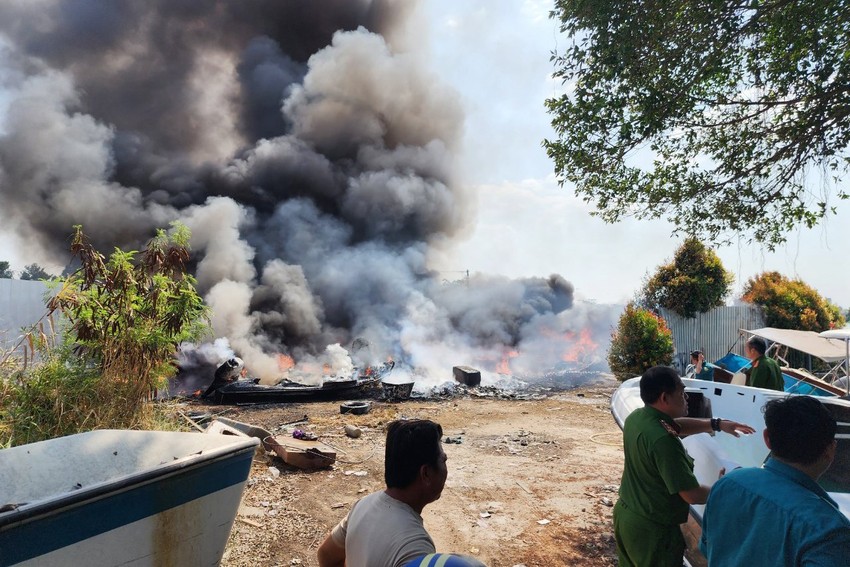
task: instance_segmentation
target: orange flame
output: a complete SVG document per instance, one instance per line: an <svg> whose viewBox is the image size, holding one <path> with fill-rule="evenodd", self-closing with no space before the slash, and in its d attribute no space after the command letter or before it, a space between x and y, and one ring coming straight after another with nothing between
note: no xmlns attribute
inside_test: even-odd
<svg viewBox="0 0 850 567"><path fill-rule="evenodd" d="M598 347L597 343L592 340L590 331L583 327L576 338L576 333L572 332L565 333L564 340L571 344L562 355L562 360L566 362L576 362L594 353Z"/></svg>
<svg viewBox="0 0 850 567"><path fill-rule="evenodd" d="M511 374L510 359L517 357L520 353L516 350L510 350L506 349L503 353L502 358L500 362L497 366L496 371L499 374Z"/></svg>
<svg viewBox="0 0 850 567"><path fill-rule="evenodd" d="M288 371L295 366L294 360L291 356L284 354L280 354L277 356L278 366L281 371Z"/></svg>

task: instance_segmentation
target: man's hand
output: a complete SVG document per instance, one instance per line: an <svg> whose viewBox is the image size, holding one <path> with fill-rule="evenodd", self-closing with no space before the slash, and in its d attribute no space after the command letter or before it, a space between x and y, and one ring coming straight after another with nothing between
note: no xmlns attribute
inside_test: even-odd
<svg viewBox="0 0 850 567"><path fill-rule="evenodd" d="M747 434L751 434L755 433L755 429L748 425L729 420L721 419L720 424L720 430L737 438L740 437L740 433Z"/></svg>

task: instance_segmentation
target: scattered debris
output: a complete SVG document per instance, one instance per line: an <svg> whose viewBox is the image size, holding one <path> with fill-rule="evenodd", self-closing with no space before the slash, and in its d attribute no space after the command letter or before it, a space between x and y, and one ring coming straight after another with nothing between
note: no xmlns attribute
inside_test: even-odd
<svg viewBox="0 0 850 567"><path fill-rule="evenodd" d="M401 401L409 399L414 385L414 381L398 382L393 382L381 381L382 389L384 397L387 401L392 402Z"/></svg>
<svg viewBox="0 0 850 567"><path fill-rule="evenodd" d="M292 438L307 441L314 441L318 439L316 435L310 432L304 431L299 429L295 429L292 434Z"/></svg>
<svg viewBox="0 0 850 567"><path fill-rule="evenodd" d="M270 437L268 441L273 451L287 464L303 469L317 469L330 467L336 460L336 451L328 445L317 440L290 439L279 437Z"/></svg>
<svg viewBox="0 0 850 567"><path fill-rule="evenodd" d="M524 491L528 494L533 494L533 493L529 488L519 481L516 481L516 484Z"/></svg>
<svg viewBox="0 0 850 567"><path fill-rule="evenodd" d="M245 437L253 437L259 439L263 445L264 449L271 450L266 440L271 437L272 433L263 428L238 421L222 417L218 417L210 423L204 431L205 433L214 434L233 435Z"/></svg>
<svg viewBox="0 0 850 567"><path fill-rule="evenodd" d="M281 472L280 471L277 467L271 466L268 469L269 473L271 474L272 478L276 478L280 476Z"/></svg>
<svg viewBox="0 0 850 567"><path fill-rule="evenodd" d="M462 442L462 438L461 436L449 437L451 436L446 436L444 440L445 445L446 444L461 444Z"/></svg>
<svg viewBox="0 0 850 567"><path fill-rule="evenodd" d="M345 507L347 504L344 502L337 502L339 503L332 504L331 507L333 509L337 509Z"/></svg>
<svg viewBox="0 0 850 567"><path fill-rule="evenodd" d="M346 424L344 427L344 431L347 436L354 439L361 437L363 431L359 427L352 425Z"/></svg>
<svg viewBox="0 0 850 567"><path fill-rule="evenodd" d="M452 371L455 381L464 385L472 387L476 387L480 385L481 381L481 372L474 368L466 366L454 366Z"/></svg>
<svg viewBox="0 0 850 567"><path fill-rule="evenodd" d="M367 414L371 410L372 404L370 401L359 400L361 401L351 401L340 404L340 413L343 414L350 413L356 415L360 415Z"/></svg>
<svg viewBox="0 0 850 567"><path fill-rule="evenodd" d="M345 470L344 475L349 476L353 475L354 476L363 477L368 475L367 471L346 471Z"/></svg>
<svg viewBox="0 0 850 567"><path fill-rule="evenodd" d="M537 521L537 523L541 525L546 525L550 523L550 520L546 519L542 519Z"/></svg>
<svg viewBox="0 0 850 567"><path fill-rule="evenodd" d="M237 520L253 527L257 528L261 528L263 525L259 523L249 519L242 517L237 517Z"/></svg>

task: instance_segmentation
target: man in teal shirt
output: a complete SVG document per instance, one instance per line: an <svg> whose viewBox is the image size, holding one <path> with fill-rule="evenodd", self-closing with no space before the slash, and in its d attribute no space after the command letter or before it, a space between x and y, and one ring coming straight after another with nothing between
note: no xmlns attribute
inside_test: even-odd
<svg viewBox="0 0 850 567"><path fill-rule="evenodd" d="M745 354L751 361L752 369L747 380L747 386L769 389L780 391L784 391L784 381L779 365L774 359L770 358L765 355L767 347L765 341L759 337L754 336L749 339L745 345Z"/></svg>
<svg viewBox="0 0 850 567"><path fill-rule="evenodd" d="M709 488L699 483L693 473L693 462L678 437L717 429L738 437L738 432L753 433L752 427L726 420L698 418L687 418L687 399L682 381L675 370L669 367L657 366L645 371L640 382L640 395L645 406L634 411L626 418L623 428L625 460L618 501L614 509L614 529L620 567L681 567L685 544L679 525L687 520L689 504L703 504L708 496Z"/></svg>
<svg viewBox="0 0 850 567"><path fill-rule="evenodd" d="M840 512L837 504L816 481L830 466L836 454L836 421L820 401L810 396L792 396L769 401L765 406L765 423L764 440L772 454L762 468L735 469L713 485L703 516L701 547L711 567L733 565L774 565L797 566L845 567L850 559L850 520Z"/></svg>

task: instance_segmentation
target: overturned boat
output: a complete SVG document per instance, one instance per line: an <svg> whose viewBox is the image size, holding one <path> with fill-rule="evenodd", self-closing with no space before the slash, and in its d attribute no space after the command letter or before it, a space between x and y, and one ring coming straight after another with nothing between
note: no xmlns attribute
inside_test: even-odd
<svg viewBox="0 0 850 567"><path fill-rule="evenodd" d="M91 567L177 565L217 565L222 557L250 469L258 439L232 436L177 432L98 430L0 450L0 566L49 566L86 565Z"/></svg>

